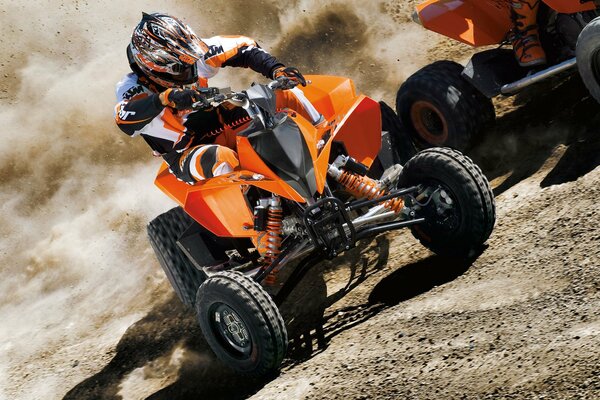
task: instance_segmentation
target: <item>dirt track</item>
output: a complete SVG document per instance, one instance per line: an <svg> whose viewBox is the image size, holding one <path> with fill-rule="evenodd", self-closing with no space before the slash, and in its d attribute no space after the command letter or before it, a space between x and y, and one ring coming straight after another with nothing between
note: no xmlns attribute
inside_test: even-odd
<svg viewBox="0 0 600 400"><path fill-rule="evenodd" d="M487 172L497 189L498 224L484 252L472 262L458 262L438 257L421 248L408 232L379 237L344 257L342 264L327 263L317 268L304 285L284 309L287 318L292 320L290 354L279 377L263 381L249 381L231 375L216 362L199 336L193 316L180 309L173 298L155 306L153 311L125 333L109 366L77 387L66 398L85 398L90 394L116 394L120 379L133 371L119 389L125 398L185 398L245 398L254 393L256 399L291 398L338 399L402 398L594 398L600 389L599 338L600 276L599 181L600 143L593 130L584 129L577 137L562 136L560 127L565 121L547 124L541 114L530 115L528 131L546 131L536 138L516 130L500 132L518 113L532 112L535 103L501 116L497 127L474 154L489 154L491 143L500 146L507 142L525 148L509 157L506 148L501 159L489 157L482 163L503 166ZM590 99L565 111L565 118L579 119L597 106ZM547 96L583 90L576 81ZM179 345L184 349L181 361L173 361L172 350ZM164 373L176 364L181 366L177 377ZM171 315L172 306L181 311Z"/></svg>
<svg viewBox="0 0 600 400"><path fill-rule="evenodd" d="M72 75L67 85L49 86L40 99L35 56L20 76L12 68L27 58L18 50L30 42L19 40L2 42L3 49L12 55L2 64L1 98L7 109L0 117L3 127L25 127L21 136L2 149L3 195L2 258L3 272L0 338L0 399L64 398L69 399L246 399L525 398L594 399L600 390L600 184L600 107L589 98L578 79L546 85L497 104L499 122L471 153L495 187L499 221L485 250L475 260L460 262L440 258L423 249L408 232L380 236L338 260L317 266L283 309L292 341L281 375L263 380L250 380L233 375L213 358L190 311L184 309L174 297L144 239L144 224L169 203L148 189L155 169L143 144L112 143L108 152L105 138L88 134L74 144L71 132L104 130L118 137L106 111L80 122L75 118L90 105L76 99L88 92L73 87L96 77L107 61ZM342 37L365 50L376 33L359 24L369 17L332 1L335 6L317 10L313 30L337 41ZM358 65L348 45L334 55L349 57L335 71L354 76L371 95L389 83L383 75L394 64ZM423 41L437 46L434 56L460 59L468 53L465 48L427 36ZM408 5L386 8L398 25L399 38L414 38L414 25L406 24ZM55 40L47 51L35 47L45 58L47 75L65 65L53 63L63 45L70 48L81 44ZM124 36L139 12L113 24L108 15L101 21L116 30L105 37ZM113 99L105 87L114 83L111 76L95 83L100 105L109 108ZM61 5L69 18L94 18L102 11ZM29 106L43 107L53 125L48 136L48 121L30 122ZM398 64L399 79L428 59ZM281 42L276 50L293 59L293 47ZM289 43L302 39L298 28L285 33ZM39 169L17 162L26 155L35 158ZM24 22L11 27L5 39L27 26ZM313 62L323 69L329 66L316 55ZM52 21L39 13L37 19L54 26ZM381 96L390 101L390 90L381 90ZM406 58L416 54L416 49L406 49ZM316 47L320 53L330 41ZM54 109L60 98L63 109ZM276 40L265 33L267 42Z"/></svg>

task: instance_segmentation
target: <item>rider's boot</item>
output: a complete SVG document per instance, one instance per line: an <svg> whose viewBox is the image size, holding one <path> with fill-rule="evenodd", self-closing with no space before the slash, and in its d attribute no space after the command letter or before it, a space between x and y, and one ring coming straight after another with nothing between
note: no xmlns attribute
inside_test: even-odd
<svg viewBox="0 0 600 400"><path fill-rule="evenodd" d="M511 13L514 24L514 28L510 37L517 61L523 67L529 67L538 66L546 63L546 55L541 45L539 38L538 27L536 23L540 0L511 0Z"/></svg>

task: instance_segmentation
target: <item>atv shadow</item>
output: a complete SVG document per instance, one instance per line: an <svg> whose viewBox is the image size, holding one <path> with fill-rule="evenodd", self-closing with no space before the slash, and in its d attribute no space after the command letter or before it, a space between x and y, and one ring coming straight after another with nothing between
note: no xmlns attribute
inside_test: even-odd
<svg viewBox="0 0 600 400"><path fill-rule="evenodd" d="M174 371L163 371L164 375L177 374L176 381L151 395L146 399L196 399L200 398L219 399L245 399L254 394L274 377L265 377L261 379L241 376L236 374L221 363L214 355L204 339L193 311L185 307L176 296L172 295L165 301L157 304L146 316L129 327L117 345L113 359L99 372L79 383L64 396L64 400L107 399L122 399L119 393L121 384L128 375L136 369L159 364L159 370L152 373L160 373L160 359L170 359L178 348L184 348L184 356L180 366ZM344 259L351 264L351 279L344 289L334 295L339 299L358 285L370 275L360 249L371 244L381 250L378 263L372 270L384 268L389 250L389 243L386 237L379 237L370 241L362 241L357 248L337 260ZM326 294L326 288L322 274L309 274L302 283L306 282L311 289L310 296L319 302L317 309L322 317L327 304L319 304ZM334 262L323 262L313 268L316 272L323 266L333 268ZM302 321L302 315L294 321Z"/></svg>
<svg viewBox="0 0 600 400"><path fill-rule="evenodd" d="M147 399L196 399L200 398L221 399L245 399L260 390L270 379L253 379L236 375L217 360L204 339L193 311L187 308L173 295L166 301L157 305L143 318L128 328L116 347L115 354L111 361L99 372L78 384L65 395L63 399L122 399L119 394L121 381L134 370L151 364L162 358L172 356L176 348L181 347L185 349L184 357L180 365L176 382L147 397Z"/></svg>
<svg viewBox="0 0 600 400"><path fill-rule="evenodd" d="M326 310L351 292L371 276L384 268L388 261L390 244L387 236L379 236L375 238L359 242L356 247L342 256L330 261L325 261L313 266L301 282L290 294L286 301L279 307L285 321L288 332L289 340L286 365L291 365L310 358L327 347L330 335L324 331ZM328 271L339 270L342 263L348 270L349 275L345 283L335 292L327 296L327 285L324 274ZM352 326L358 324L361 320L356 320Z"/></svg>
<svg viewBox="0 0 600 400"><path fill-rule="evenodd" d="M386 308L425 292L436 286L450 281L465 272L476 258L463 262L453 262L434 256L402 267L380 281L368 296L368 301L336 309L328 314L327 309L350 294L366 280L378 273L382 273L388 262L390 244L387 236L381 235L369 241L363 241L354 249L332 261L324 261L314 266L281 307L290 338L288 352L283 368L289 368L299 364L326 349L332 338L374 316ZM150 395L146 399L247 399L275 377L251 378L237 375L216 359L203 337L192 310L188 309L173 295L163 302L156 305L146 316L129 327L117 345L114 357L102 370L76 385L65 395L63 399L120 399L121 384L130 373L137 369L158 364L158 370L150 373L177 376L175 382ZM348 267L348 278L340 284L335 292L328 295L325 273L332 270L337 275L341 263ZM161 359L171 359L177 348L185 349L183 359L174 371L160 371Z"/></svg>
<svg viewBox="0 0 600 400"><path fill-rule="evenodd" d="M555 167L547 174L540 184L542 188L562 183L575 181L580 177L594 170L600 163L600 131L594 128L590 128L582 135L569 144L569 146ZM593 122L594 126L598 126L598 120Z"/></svg>
<svg viewBox="0 0 600 400"><path fill-rule="evenodd" d="M600 120L600 106L589 94L578 75L558 83L551 81L531 88L518 95L513 102L517 109L508 112L498 118L495 124L469 153L472 158L482 169L490 181L496 178L507 176L493 191L496 196L536 173L549 159L558 145L569 146L563 156L542 182L541 187L572 181L592 170L600 164L598 153L600 142L598 128Z"/></svg>
<svg viewBox="0 0 600 400"><path fill-rule="evenodd" d="M267 377L260 379L241 376L236 374L221 363L214 355L204 339L193 311L185 307L176 296L172 295L165 301L156 305L146 316L129 327L117 345L113 359L99 372L79 383L64 396L64 400L107 399L121 399L119 392L123 381L132 371L154 364L160 364L160 359L171 358L177 348L185 349L184 359L177 371L170 371L165 373L177 373L176 381L151 395L146 399L196 399L200 398L221 399L245 399L254 394L274 377ZM328 300L335 302L361 283L373 272L384 267L389 253L389 243L386 237L379 237L370 241L362 241L357 248L336 260L344 259L351 265L350 280L343 290L339 291ZM299 321L306 321L307 315L320 321L328 304L322 300L326 298L327 289L322 275L323 268L333 268L335 262L321 262L312 269L321 273L309 273L302 282L302 287L311 287L309 297L317 302L310 303L316 307L299 307L297 318L292 317L291 332L297 330ZM362 254L360 249L372 243L379 251L380 256L376 265L367 272L367 263ZM292 337L290 347L294 347L298 340Z"/></svg>
<svg viewBox="0 0 600 400"><path fill-rule="evenodd" d="M425 259L403 266L377 283L368 296L368 301L330 310L326 310L349 293L368 278L375 274L386 265L389 252L389 243L386 237L377 237L377 244L381 246L381 256L370 266L360 258L360 253L349 255L351 263L351 277L344 288L328 296L322 271L313 274L309 281L310 293L303 287L298 287L298 292L304 294L296 296L290 296L289 303L296 304L296 308L293 314L295 319L288 327L290 343L283 368L291 368L313 357L326 349L329 343L334 337L347 330L366 321L386 309L424 293L435 287L451 281L463 274L479 256L483 249L468 260L455 260L433 255ZM284 302L281 309L285 319L289 311ZM304 309L297 311L297 304L301 304Z"/></svg>

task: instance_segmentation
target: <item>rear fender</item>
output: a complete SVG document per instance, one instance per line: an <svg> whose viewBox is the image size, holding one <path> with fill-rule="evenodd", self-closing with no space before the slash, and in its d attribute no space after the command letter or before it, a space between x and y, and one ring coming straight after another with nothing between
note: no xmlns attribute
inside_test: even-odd
<svg viewBox="0 0 600 400"><path fill-rule="evenodd" d="M512 26L510 15L510 2L506 0L478 0L474 1L462 0L428 0L417 6L417 14L422 25L427 29L472 46L481 46L497 44L503 41Z"/></svg>
<svg viewBox="0 0 600 400"><path fill-rule="evenodd" d="M504 0L427 0L416 7L419 21L425 28L475 47L498 44L502 42L513 25L510 16L510 1ZM584 2L569 0L542 0L546 5L557 12L568 14L592 10L596 7L594 1Z"/></svg>

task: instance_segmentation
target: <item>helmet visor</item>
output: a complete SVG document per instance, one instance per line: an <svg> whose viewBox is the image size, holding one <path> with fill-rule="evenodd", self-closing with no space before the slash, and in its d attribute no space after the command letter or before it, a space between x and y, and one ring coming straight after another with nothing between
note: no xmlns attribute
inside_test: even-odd
<svg viewBox="0 0 600 400"><path fill-rule="evenodd" d="M181 64L176 64L168 68L169 72L163 72L153 71L153 75L161 79L172 83L177 86L183 85L187 85L195 83L198 79L198 72L197 65L195 64L182 66Z"/></svg>

